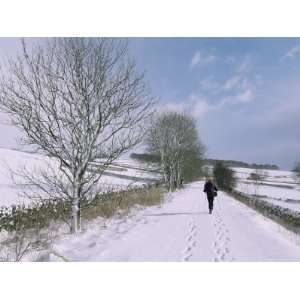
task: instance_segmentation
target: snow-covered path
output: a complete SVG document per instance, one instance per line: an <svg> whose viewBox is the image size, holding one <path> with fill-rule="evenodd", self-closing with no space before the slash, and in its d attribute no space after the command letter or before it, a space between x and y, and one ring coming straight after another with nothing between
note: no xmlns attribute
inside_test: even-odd
<svg viewBox="0 0 300 300"><path fill-rule="evenodd" d="M284 230L278 225L273 223L249 208L221 192L215 202L215 209L212 215L208 215L207 202L203 193L203 182L197 182L186 186L186 188L174 194L171 200L166 203L160 208L148 208L135 219L131 220L115 222L113 228L102 233L94 228L67 241L62 241L57 246L58 251L63 251L63 255L72 260L91 261L291 261L300 261L300 245L291 239L291 235Z"/></svg>

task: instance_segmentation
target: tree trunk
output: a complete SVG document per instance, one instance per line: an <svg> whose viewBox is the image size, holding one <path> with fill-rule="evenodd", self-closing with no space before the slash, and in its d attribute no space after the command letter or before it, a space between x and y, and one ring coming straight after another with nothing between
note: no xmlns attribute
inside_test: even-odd
<svg viewBox="0 0 300 300"><path fill-rule="evenodd" d="M80 189L79 181L77 178L73 187L73 198L71 216L71 232L74 233L80 231L81 227L81 223L80 204Z"/></svg>
<svg viewBox="0 0 300 300"><path fill-rule="evenodd" d="M181 185L181 169L179 161L177 164L177 186L180 187Z"/></svg>
<svg viewBox="0 0 300 300"><path fill-rule="evenodd" d="M78 205L77 218L77 230L80 231L81 229L81 206L79 201Z"/></svg>
<svg viewBox="0 0 300 300"><path fill-rule="evenodd" d="M78 230L78 211L79 213L78 199L74 199L72 204L71 217L71 233L76 233Z"/></svg>
<svg viewBox="0 0 300 300"><path fill-rule="evenodd" d="M163 153L161 153L161 161L163 172L164 178L164 182L167 186L168 181L167 168L166 169L165 157Z"/></svg>
<svg viewBox="0 0 300 300"><path fill-rule="evenodd" d="M168 171L166 166L164 165L166 164L163 164L163 168L164 182L167 186L168 183Z"/></svg>
<svg viewBox="0 0 300 300"><path fill-rule="evenodd" d="M169 190L170 192L173 191L174 187L174 171L172 167L170 167L170 175L169 179L170 177L169 182Z"/></svg>
<svg viewBox="0 0 300 300"><path fill-rule="evenodd" d="M168 183L168 179L167 174L164 170L164 183L167 184Z"/></svg>

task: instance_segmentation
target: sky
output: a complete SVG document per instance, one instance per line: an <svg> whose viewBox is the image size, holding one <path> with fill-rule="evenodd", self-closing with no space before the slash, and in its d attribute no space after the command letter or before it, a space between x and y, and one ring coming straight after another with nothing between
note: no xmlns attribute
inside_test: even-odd
<svg viewBox="0 0 300 300"><path fill-rule="evenodd" d="M187 111L192 114L196 121L201 141L207 147L206 156L210 158L240 160L252 163L265 163L276 164L283 169L291 169L296 161L300 161L300 38L129 38L129 48L131 56L136 60L137 68L141 71L145 71L145 78L149 85L153 95L159 99L158 106L159 110ZM0 147L17 147L16 137L18 132L10 126L6 125L6 115L0 114L0 130L1 134ZM0 38L0 63L8 56L14 56L20 49L20 38ZM27 39L29 43L39 43L39 39Z"/></svg>
<svg viewBox="0 0 300 300"><path fill-rule="evenodd" d="M293 168L295 162L300 160L300 38L295 38L156 38L130 39L131 49L139 67L145 70L154 95L160 97L160 110L188 111L193 115L197 123L200 138L207 148L206 156L210 158L240 160L248 162L277 164L280 168L287 169Z"/></svg>

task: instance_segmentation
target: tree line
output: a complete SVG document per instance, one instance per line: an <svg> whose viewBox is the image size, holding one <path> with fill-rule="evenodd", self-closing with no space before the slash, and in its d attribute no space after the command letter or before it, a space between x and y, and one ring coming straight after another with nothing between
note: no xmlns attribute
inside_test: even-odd
<svg viewBox="0 0 300 300"><path fill-rule="evenodd" d="M279 168L277 165L273 164L265 164L247 163L242 161L230 160L209 159L208 159L204 159L206 165L215 165L216 163L221 162L225 165L229 167L238 167L256 169L261 169L278 170Z"/></svg>
<svg viewBox="0 0 300 300"><path fill-rule="evenodd" d="M163 174L164 182L169 190L171 191L181 186L183 181L189 181L201 176L201 171L203 163L203 159L205 148L199 138L195 120L189 115L185 113L173 112L165 112L155 118L150 127L146 139L146 144L148 147L148 158L152 157L152 159L156 157L161 165L161 169Z"/></svg>

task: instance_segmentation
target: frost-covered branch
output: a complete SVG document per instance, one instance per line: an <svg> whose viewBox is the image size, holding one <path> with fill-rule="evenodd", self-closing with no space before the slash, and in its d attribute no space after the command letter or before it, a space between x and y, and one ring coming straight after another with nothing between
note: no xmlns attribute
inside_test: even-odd
<svg viewBox="0 0 300 300"><path fill-rule="evenodd" d="M97 38L57 38L48 40L46 44L29 52L23 40L23 54L9 62L9 70L2 74L0 85L0 103L2 110L9 114L13 124L24 132L24 142L29 145L35 146L38 151L48 156L53 160L52 172L42 172L38 183L35 177L31 180L49 197L63 197L72 202L72 231L76 231L80 225L80 212L79 207L82 199L91 195L97 188L97 184L106 167L123 153L139 143L144 136L145 124L152 113L152 105L153 99L150 95L144 81L143 75L137 73L135 63L129 58L128 53L127 43L119 39ZM100 160L104 165L100 171L89 168L90 164Z"/></svg>

